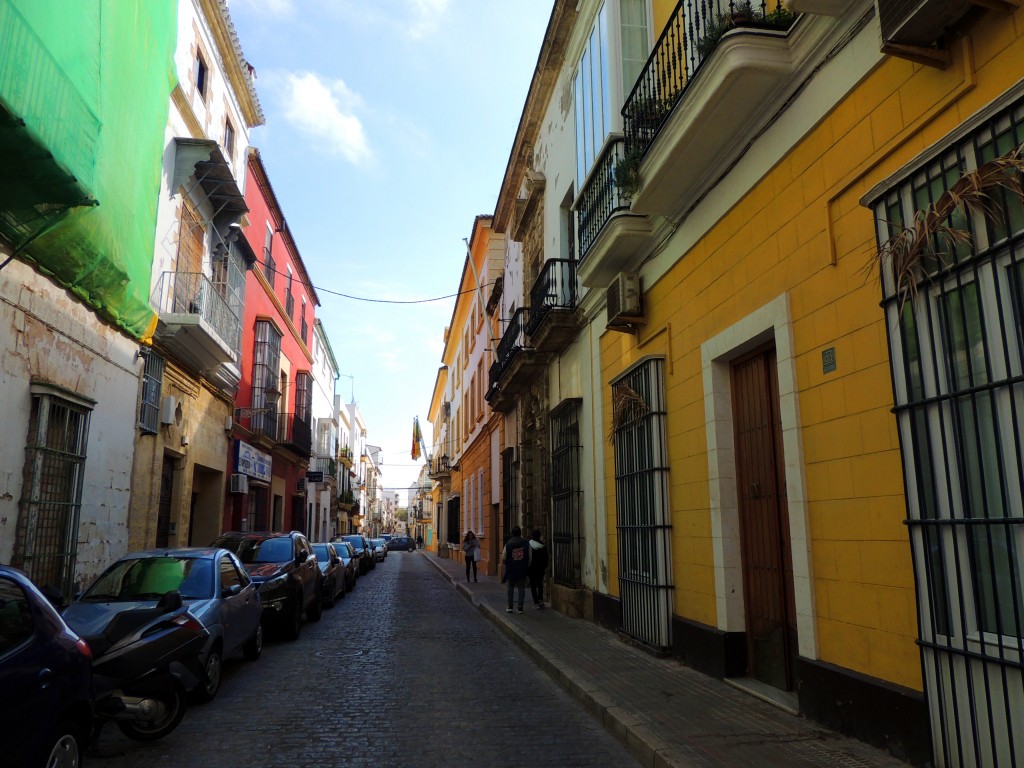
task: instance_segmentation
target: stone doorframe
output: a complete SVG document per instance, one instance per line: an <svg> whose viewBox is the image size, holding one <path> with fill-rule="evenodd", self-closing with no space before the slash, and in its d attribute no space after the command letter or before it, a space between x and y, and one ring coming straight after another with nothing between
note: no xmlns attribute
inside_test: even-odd
<svg viewBox="0 0 1024 768"><path fill-rule="evenodd" d="M730 360L772 340L776 346L779 399L793 562L794 595L796 607L799 655L815 660L818 656L805 475L796 383L796 370L788 294L783 294L703 343L701 347L708 460L708 472L718 629L730 632L745 631L742 560L735 466L734 430L732 412Z"/></svg>

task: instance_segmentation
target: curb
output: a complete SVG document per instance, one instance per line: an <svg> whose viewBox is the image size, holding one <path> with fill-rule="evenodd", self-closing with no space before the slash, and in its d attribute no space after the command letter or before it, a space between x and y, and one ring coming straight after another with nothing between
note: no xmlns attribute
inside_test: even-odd
<svg viewBox="0 0 1024 768"><path fill-rule="evenodd" d="M606 731L616 738L644 768L695 768L695 764L674 754L677 750L660 739L642 720L636 713L618 704L603 690L596 689L559 663L558 657L537 647L515 623L509 621L476 596L429 556L423 554L429 563L454 586L455 590L476 607L479 612L497 627L545 673L574 699L580 703L588 713L600 722Z"/></svg>

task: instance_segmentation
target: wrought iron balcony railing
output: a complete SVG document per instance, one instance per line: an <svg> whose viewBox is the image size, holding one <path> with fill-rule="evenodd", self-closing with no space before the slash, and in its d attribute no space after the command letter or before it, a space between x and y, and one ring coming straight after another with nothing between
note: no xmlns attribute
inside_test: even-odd
<svg viewBox="0 0 1024 768"><path fill-rule="evenodd" d="M163 272L154 295L158 304L157 310L160 315L193 315L205 321L230 350L237 352L240 345L241 321L226 299L229 289L226 283L215 283L202 273Z"/></svg>
<svg viewBox="0 0 1024 768"><path fill-rule="evenodd" d="M616 167L625 157L625 146L622 138L614 138L607 143L594 168L584 184L575 207L580 259L584 258L606 224L617 211L629 209L630 197L616 181Z"/></svg>
<svg viewBox="0 0 1024 768"><path fill-rule="evenodd" d="M518 354L527 348L526 337L526 324L530 308L522 307L515 310L497 346L495 363L491 366L491 383L495 384ZM495 376L495 367L497 367L497 375Z"/></svg>
<svg viewBox="0 0 1024 768"><path fill-rule="evenodd" d="M553 259L547 261L530 291L529 319L525 329L528 336L535 333L552 310L575 310L578 295L575 262L570 260Z"/></svg>
<svg viewBox="0 0 1024 768"><path fill-rule="evenodd" d="M328 457L319 456L311 461L310 469L322 472L325 480L337 477L337 461Z"/></svg>
<svg viewBox="0 0 1024 768"><path fill-rule="evenodd" d="M240 409L235 410L235 416L240 426L249 430L253 435L287 447L308 458L312 455L312 428L308 420L293 413L281 413L272 408L260 409Z"/></svg>
<svg viewBox="0 0 1024 768"><path fill-rule="evenodd" d="M783 7L782 0L745 1L741 0L680 0L657 42L622 110L627 155L640 159L645 154L701 66L709 57L725 34L736 29L789 29L796 16Z"/></svg>

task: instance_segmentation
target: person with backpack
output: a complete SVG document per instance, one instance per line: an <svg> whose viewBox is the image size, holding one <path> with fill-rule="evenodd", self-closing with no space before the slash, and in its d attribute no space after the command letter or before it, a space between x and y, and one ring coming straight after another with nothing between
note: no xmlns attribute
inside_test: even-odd
<svg viewBox="0 0 1024 768"><path fill-rule="evenodd" d="M522 536L521 528L517 526L512 529L512 536L506 544L502 553L502 562L504 566L504 578L507 584L507 612L512 614L514 590L518 589L518 613L523 613L523 606L525 594L525 585L529 571L529 543Z"/></svg>

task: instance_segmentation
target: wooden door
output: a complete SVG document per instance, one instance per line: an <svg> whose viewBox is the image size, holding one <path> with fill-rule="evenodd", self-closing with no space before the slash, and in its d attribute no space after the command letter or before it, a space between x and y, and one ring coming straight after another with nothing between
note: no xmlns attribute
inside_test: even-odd
<svg viewBox="0 0 1024 768"><path fill-rule="evenodd" d="M737 490L739 509L749 676L784 690L793 688L792 664L796 649L796 614L793 593L793 575L780 421L775 348L770 346L739 359L732 364L732 393L736 451Z"/></svg>

